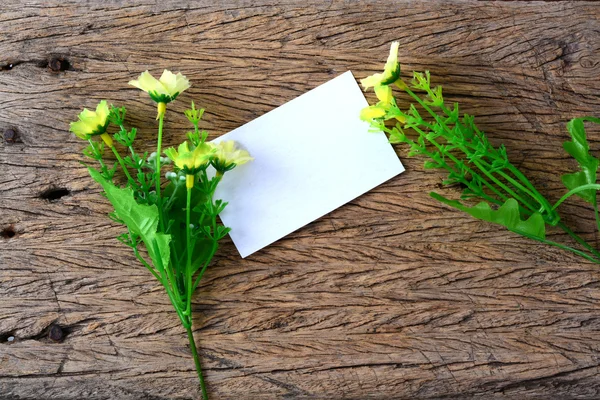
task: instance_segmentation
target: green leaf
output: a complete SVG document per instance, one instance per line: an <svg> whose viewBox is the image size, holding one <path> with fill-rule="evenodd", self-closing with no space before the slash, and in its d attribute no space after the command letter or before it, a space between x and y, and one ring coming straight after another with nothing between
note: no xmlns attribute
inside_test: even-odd
<svg viewBox="0 0 600 400"><path fill-rule="evenodd" d="M564 185L570 190L583 185L596 183L597 177L597 171L600 161L589 153L590 148L587 139L584 125L584 121L588 121L596 123L600 123L600 119L591 117L574 118L567 123L567 129L571 136L572 140L563 143L563 147L568 154L575 158L579 165L580 171L562 175L561 178ZM593 205L595 198L595 191L591 189L578 192L577 195Z"/></svg>
<svg viewBox="0 0 600 400"><path fill-rule="evenodd" d="M125 224L133 234L139 236L145 244L149 255L152 260L154 265L159 271L168 268L170 256L169 242L172 236L157 232L159 217L157 205L141 205L136 202L134 198L133 191L129 188L120 188L104 178L99 172L92 168L88 168L90 174L94 180L100 184L103 188L107 197L114 207L114 215Z"/></svg>
<svg viewBox="0 0 600 400"><path fill-rule="evenodd" d="M501 225L514 232L524 236L540 240L545 240L545 223L541 215L537 212L533 214L525 221L521 220L518 203L515 199L510 198L497 210L492 210L488 203L482 201L473 207L468 207L457 201L448 199L436 193L431 192L430 196L441 202L467 213L476 218Z"/></svg>

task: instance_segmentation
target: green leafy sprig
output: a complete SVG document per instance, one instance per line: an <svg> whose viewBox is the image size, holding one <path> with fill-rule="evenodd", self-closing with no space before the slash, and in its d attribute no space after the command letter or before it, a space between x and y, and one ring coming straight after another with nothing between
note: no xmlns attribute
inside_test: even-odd
<svg viewBox="0 0 600 400"><path fill-rule="evenodd" d="M108 106L106 101L101 101L95 111L85 110L79 114L78 121L71 124L71 131L81 138L89 140L89 146L82 151L86 157L100 164L99 170L88 165L90 176L103 187L104 194L114 207L114 211L108 215L114 221L125 226L126 230L117 239L131 249L138 260L163 286L181 322L187 333L204 400L208 396L192 331L192 298L215 254L221 241L230 230L219 222L218 217L228 203L215 198L215 192L224 174L232 168L220 169L218 165L237 166L252 160L247 151L236 149L233 141L223 141L217 144L207 143L208 133L198 128L205 109L196 109L194 102L184 114L193 126L193 130L187 134L192 146L185 142L181 144L178 150L166 149L167 157L163 157L162 142L166 103L158 102L158 135L155 153L138 153L134 147L137 136L136 128L126 129L126 107ZM189 83L183 75L165 71L160 80L156 80L147 71L131 84L149 93L154 93L158 90L170 93L169 102L174 100L181 91L189 87ZM104 156L106 147L110 148L116 160L112 168L108 168ZM217 165L213 178L207 171L210 165ZM118 166L126 179L125 184L116 174ZM170 170L165 173L166 186L160 173L166 165ZM123 158L115 143L128 153ZM99 136L103 142L94 141L93 136ZM108 128L116 130L111 137Z"/></svg>
<svg viewBox="0 0 600 400"><path fill-rule="evenodd" d="M579 170L562 176L562 180L569 191L553 205L536 188L519 169L510 162L504 146L495 147L491 145L485 133L477 128L472 115L460 115L458 103L449 105L445 102L441 86L432 87L430 73L415 72L411 81L407 84L400 79L385 85L395 87L405 92L414 102L405 109L400 109L395 97L378 96L380 102L365 109L361 115L370 122L374 130L387 132L391 143L403 143L409 146L409 156L421 155L429 159L424 164L425 169L440 169L448 173L443 185L458 185L462 187L461 200L480 200L478 204L471 207L458 200L450 200L437 193L429 193L433 198L467 213L476 218L501 225L516 233L534 240L567 250L600 265L600 252L563 223L557 209L559 205L572 195L576 195L593 205L599 231L600 223L596 193L600 186L595 183L599 160L590 154L584 127L584 121L600 123L600 119L591 117L573 119L566 125L572 140L564 143L564 149L579 163ZM567 233L580 248L548 240L545 231L550 227L556 227ZM414 139L405 133L410 130L418 135ZM376 93L382 93L381 86L375 86ZM372 82L372 76L362 81Z"/></svg>

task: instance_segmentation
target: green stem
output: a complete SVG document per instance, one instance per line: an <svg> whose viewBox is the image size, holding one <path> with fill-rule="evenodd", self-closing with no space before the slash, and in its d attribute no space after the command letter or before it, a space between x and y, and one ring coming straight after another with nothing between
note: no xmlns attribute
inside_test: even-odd
<svg viewBox="0 0 600 400"><path fill-rule="evenodd" d="M162 152L162 136L163 130L164 114L161 113L159 117L158 137L157 142L156 160L155 181L156 192L157 200L157 204L159 215L159 221L162 232L165 232L165 225L164 218L161 195L161 167L160 160Z"/></svg>
<svg viewBox="0 0 600 400"><path fill-rule="evenodd" d="M521 190L530 196L539 203L542 208L541 213L544 210L552 211L549 203L545 197L539 193L526 176L509 162L506 167L521 183L515 181L509 176L500 171L497 172L518 189ZM496 151L486 153L486 156L496 160L504 161L505 159L497 155ZM442 104L440 107L445 114L449 116L451 115L451 111ZM469 142L465 141L465 145L473 150L477 150L476 146ZM440 121L436 118L436 121L440 122L447 131L444 121ZM491 165L483 160L480 161L484 161L487 167L491 168ZM428 112L435 117L437 116L429 109ZM463 126L458 120L456 124ZM520 184L524 184L526 188L525 188Z"/></svg>
<svg viewBox="0 0 600 400"><path fill-rule="evenodd" d="M208 394L206 388L205 382L203 377L201 365L194 339L193 334L191 327L186 327L188 337L191 351L193 356L198 377L199 378L202 395L203 400L208 400Z"/></svg>
<svg viewBox="0 0 600 400"><path fill-rule="evenodd" d="M186 213L186 238L187 258L185 280L186 278L187 296L187 305L185 313L188 315L191 313L191 300L193 287L192 286L192 270L191 266L192 262L193 248L191 241L191 192L192 192L191 188L187 188Z"/></svg>
<svg viewBox="0 0 600 400"><path fill-rule="evenodd" d="M161 184L160 179L161 175L160 174L160 170L161 166L160 161L162 150L161 151L162 145L162 137L164 117L162 113L159 117L158 137L157 141L156 160L155 181L157 198L160 199L160 186ZM159 209L160 211L160 206Z"/></svg>
<svg viewBox="0 0 600 400"><path fill-rule="evenodd" d="M537 211L535 207L530 204L526 201L520 196L505 185L495 177L488 171L477 161L473 160L473 164L477 166L479 170L487 176L499 187L512 197L519 201L519 202L532 211L535 212Z"/></svg>
<svg viewBox="0 0 600 400"><path fill-rule="evenodd" d="M512 197L519 201L525 206L531 210L536 212L536 208L532 206L526 201L496 178L488 171L477 161L473 159L472 163L477 166L479 170L483 173L499 187L507 193ZM439 116L413 92L407 87L403 88L406 92L408 94L424 108L447 132L449 129L444 122L440 120ZM519 185L524 191L526 189Z"/></svg>
<svg viewBox="0 0 600 400"><path fill-rule="evenodd" d="M585 240L575 233L563 223L561 222L560 222L556 225L560 228L565 232L573 239L582 246L584 247L593 254L599 259L600 259L600 252L599 252L595 249L588 243Z"/></svg>
<svg viewBox="0 0 600 400"><path fill-rule="evenodd" d="M214 256L218 247L218 242L215 240L213 240L213 245L211 251L208 258L207 258L205 263L203 267L199 273L195 281L193 288L196 289L199 284L203 275L205 272L210 262Z"/></svg>
<svg viewBox="0 0 600 400"><path fill-rule="evenodd" d="M449 153L444 153L444 152L440 144L433 139L427 138L427 135L420 129L416 127L411 128L416 131L420 135L425 138L431 143L443 154L449 157L455 164L459 165L459 160L453 155ZM477 178L481 180L488 188L502 199L506 201L506 197L503 195L484 178L479 175L474 171L467 167L468 171L472 176L473 178ZM489 201L496 203L498 202L483 192L481 192L480 196Z"/></svg>
<svg viewBox="0 0 600 400"><path fill-rule="evenodd" d="M564 195L552 206L552 210L554 210L562 203L568 198L573 195L582 191L592 189L596 190L600 190L600 184L587 184L575 188L571 190Z"/></svg>
<svg viewBox="0 0 600 400"><path fill-rule="evenodd" d="M107 172L107 168L102 158L99 158L97 159L101 167L102 171L103 172ZM88 141L93 148L96 149L96 145L95 142L90 139L88 139Z"/></svg>
<svg viewBox="0 0 600 400"><path fill-rule="evenodd" d="M123 161L118 152L114 146L112 146L111 149L124 172L128 180L131 184L135 184L135 180L132 178L127 169Z"/></svg>
<svg viewBox="0 0 600 400"><path fill-rule="evenodd" d="M569 251L584 258L597 264L600 264L600 259L596 258L593 257L584 252L559 243L547 240L546 239L542 240L527 236L528 237L532 239L537 240L543 243L553 246L557 247L563 250Z"/></svg>

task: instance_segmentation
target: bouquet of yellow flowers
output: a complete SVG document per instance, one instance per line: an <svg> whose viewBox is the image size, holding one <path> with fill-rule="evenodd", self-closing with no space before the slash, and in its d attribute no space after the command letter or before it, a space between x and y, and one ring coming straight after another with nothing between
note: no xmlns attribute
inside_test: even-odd
<svg viewBox="0 0 600 400"><path fill-rule="evenodd" d="M180 73L174 74L166 69L158 80L147 71L128 83L146 92L157 105L158 137L155 152L139 154L133 146L137 133L136 128L126 129L125 124L126 108L112 106L102 99L94 111L84 109L79 115L77 121L70 124L70 130L78 137L88 141L89 145L83 152L86 157L99 163L99 169L88 167L90 176L103 187L105 195L115 208L109 216L112 220L125 226L127 230L116 239L132 249L138 259L163 286L181 322L187 332L204 400L208 398L192 330L192 296L217 250L219 242L230 230L217 221L217 216L228 204L214 197L215 191L224 174L237 166L252 160L247 151L238 149L233 141L225 141L215 144L206 141L208 133L199 129L199 124L205 109L196 109L194 102L184 114L193 126L185 141L176 148L165 149L163 158L162 146L163 124L168 105L190 86L188 79ZM104 156L107 146L117 161L110 168ZM119 167L127 182L121 185L115 177ZM162 166L173 166L162 178ZM122 156L114 142L119 144L128 155ZM211 165L215 171L214 176L207 171ZM140 247L146 248L147 257L140 251ZM102 141L93 140L98 135ZM114 133L109 133L114 126Z"/></svg>

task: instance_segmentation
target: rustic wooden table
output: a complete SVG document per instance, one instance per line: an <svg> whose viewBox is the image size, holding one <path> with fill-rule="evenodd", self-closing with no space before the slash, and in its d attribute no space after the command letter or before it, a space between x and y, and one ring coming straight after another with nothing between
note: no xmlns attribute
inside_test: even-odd
<svg viewBox="0 0 600 400"><path fill-rule="evenodd" d="M473 113L494 144L505 143L511 159L554 201L564 192L559 175L575 167L560 146L567 138L564 122L573 117L600 113L600 4L596 2L374 1L284 1L196 2L166 0L155 2L114 1L3 2L0 6L0 182L0 399L197 399L197 381L184 332L162 288L115 237L123 230L105 217L111 208L80 163L83 143L68 133L68 124L84 106L93 107L100 98L128 106L131 124L136 126L149 149L155 138L154 107L144 94L126 84L146 68L157 74L164 68L184 72L194 84L173 107L180 112L191 99L208 109L203 126L215 137L245 123L349 69L359 78L381 69L391 41L400 40L403 71L429 69L450 100L460 101L465 112ZM421 159L406 158L406 148L397 148L408 170L404 174L242 261L230 240L222 247L195 299L195 332L213 399L313 398L318 399L509 398L600 399L600 271L597 266L555 249L523 239L499 227L477 221L436 202L426 194L433 189L453 197L456 190L441 188L441 173L423 170ZM578 215L577 231L596 242L591 211L574 198L565 207L568 222ZM188 126L180 114L166 121L166 145L180 143ZM593 149L600 150L599 129L591 130Z"/></svg>

